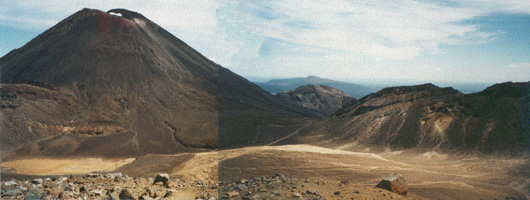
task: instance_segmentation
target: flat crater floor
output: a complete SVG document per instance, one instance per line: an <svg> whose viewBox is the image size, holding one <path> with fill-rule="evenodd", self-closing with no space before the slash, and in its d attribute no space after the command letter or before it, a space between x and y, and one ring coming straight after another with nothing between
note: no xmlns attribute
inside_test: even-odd
<svg viewBox="0 0 530 200"><path fill-rule="evenodd" d="M283 146L270 146L250 147L212 152L191 154L161 155L148 155L137 158L133 158L118 160L105 160L94 158L91 162L98 162L102 164L89 164L88 158L74 159L16 160L6 161L1 164L3 176L16 174L35 175L83 174L93 171L117 171L134 176L152 176L159 172L164 172L184 180L189 179L200 179L212 182L220 181L224 182L280 174L292 177L307 178L317 178L322 180L337 181L347 180L360 187L373 187L383 178L394 173L399 173L405 176L409 189L407 197L423 199L491 199L496 198L503 199L508 196L526 196L530 194L530 161L525 158L497 158L492 156L482 157L469 155L463 156L452 156L439 154L434 152L418 153L407 151L398 151L379 153L354 152L332 149L309 145L285 145ZM28 166L35 161L41 164ZM326 187L337 187L333 183ZM328 188L330 192L337 188Z"/></svg>

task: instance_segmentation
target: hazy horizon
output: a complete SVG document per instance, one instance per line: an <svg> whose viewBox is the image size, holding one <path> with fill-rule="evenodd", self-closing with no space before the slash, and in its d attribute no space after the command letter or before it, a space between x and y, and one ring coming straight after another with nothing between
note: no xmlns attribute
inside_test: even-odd
<svg viewBox="0 0 530 200"><path fill-rule="evenodd" d="M173 34L210 59L244 77L304 77L312 75L340 80L398 80L424 82L500 83L508 81L521 82L530 80L530 25L530 2L522 1L499 2L493 1L407 1L393 2L377 1L359 2L337 1L323 2L308 0L300 3L249 1L153 1L148 4L135 1L120 2L86 1L65 2L54 0L44 2L22 1L0 1L0 53L2 57L13 49L21 47L42 32L50 28L61 20L86 7L105 11L115 8L123 8L139 12Z"/></svg>
<svg viewBox="0 0 530 200"><path fill-rule="evenodd" d="M405 86L410 86L431 83L439 87L451 87L465 94L479 92L492 85L497 84L493 82L481 82L449 81L428 81L416 80L394 79L338 79L322 77L318 77L342 82L357 84L366 87L371 88L375 92L386 87ZM306 78L307 77L243 77L248 80L255 83L264 83L276 79Z"/></svg>

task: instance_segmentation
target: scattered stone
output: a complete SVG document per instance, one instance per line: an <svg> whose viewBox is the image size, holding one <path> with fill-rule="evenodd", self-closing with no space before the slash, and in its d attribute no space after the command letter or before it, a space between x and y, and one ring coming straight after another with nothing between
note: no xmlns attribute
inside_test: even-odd
<svg viewBox="0 0 530 200"><path fill-rule="evenodd" d="M72 197L64 192L60 192L58 196L59 199L72 199L70 198Z"/></svg>
<svg viewBox="0 0 530 200"><path fill-rule="evenodd" d="M168 174L166 173L160 173L162 174L158 174L155 178L153 182L153 184L155 184L159 182L162 182L163 186L168 187L169 187L169 183L168 183L170 179Z"/></svg>
<svg viewBox="0 0 530 200"><path fill-rule="evenodd" d="M292 197L297 198L302 198L302 195L300 193L296 192L294 192L292 196Z"/></svg>
<svg viewBox="0 0 530 200"><path fill-rule="evenodd" d="M232 198L230 197L236 197L240 195L237 191L231 191L227 193L228 197Z"/></svg>
<svg viewBox="0 0 530 200"><path fill-rule="evenodd" d="M107 191L105 198L109 200L117 200L119 199L118 196L115 195L111 192L113 191L108 190L110 191Z"/></svg>
<svg viewBox="0 0 530 200"><path fill-rule="evenodd" d="M12 197L16 196L21 195L23 194L21 190L19 189L16 189L12 190L5 192L3 196Z"/></svg>
<svg viewBox="0 0 530 200"><path fill-rule="evenodd" d="M258 195L254 195L252 198L255 200L261 200L266 199L260 195L256 194Z"/></svg>
<svg viewBox="0 0 530 200"><path fill-rule="evenodd" d="M31 182L31 183L36 184L42 184L43 183L43 179L41 178L37 179L33 179Z"/></svg>
<svg viewBox="0 0 530 200"><path fill-rule="evenodd" d="M122 199L134 199L134 198L131 192L127 189L123 189L119 194L119 198Z"/></svg>
<svg viewBox="0 0 530 200"><path fill-rule="evenodd" d="M103 190L97 189L98 190L94 190L93 193L97 196L103 196L104 192Z"/></svg>
<svg viewBox="0 0 530 200"><path fill-rule="evenodd" d="M148 196L144 195L145 196L141 196L137 199L140 200L154 200L154 199Z"/></svg>
<svg viewBox="0 0 530 200"><path fill-rule="evenodd" d="M240 190L245 190L246 188L247 187L243 184L238 184L236 187L236 189L242 191Z"/></svg>
<svg viewBox="0 0 530 200"><path fill-rule="evenodd" d="M70 191L70 192L75 190L69 185L68 185L66 186L65 186L63 190L66 191Z"/></svg>
<svg viewBox="0 0 530 200"><path fill-rule="evenodd" d="M93 173L92 172L87 174L86 173L85 177L90 178L96 178L100 176L99 174Z"/></svg>
<svg viewBox="0 0 530 200"><path fill-rule="evenodd" d="M309 194L314 195L318 195L318 194L315 190L311 189L312 190L307 190L306 193Z"/></svg>
<svg viewBox="0 0 530 200"><path fill-rule="evenodd" d="M403 175L399 174L394 174L387 177L377 184L376 187L379 188L387 190L401 195L406 196L408 189L406 181Z"/></svg>
<svg viewBox="0 0 530 200"><path fill-rule="evenodd" d="M253 200L253 198L249 196L242 196L242 200Z"/></svg>
<svg viewBox="0 0 530 200"><path fill-rule="evenodd" d="M41 195L34 194L30 192L28 192L27 194L26 192L26 196L25 194L24 200L38 200L42 199Z"/></svg>
<svg viewBox="0 0 530 200"><path fill-rule="evenodd" d="M12 180L4 182L4 186L6 187L14 185L17 185L17 182L15 180Z"/></svg>
<svg viewBox="0 0 530 200"><path fill-rule="evenodd" d="M107 173L106 176L107 178L112 179L116 179L116 177L122 178L123 176L121 172L116 172L118 173Z"/></svg>

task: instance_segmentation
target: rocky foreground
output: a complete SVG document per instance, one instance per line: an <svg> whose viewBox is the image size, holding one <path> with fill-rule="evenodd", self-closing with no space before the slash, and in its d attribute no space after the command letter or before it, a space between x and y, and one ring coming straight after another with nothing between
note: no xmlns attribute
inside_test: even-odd
<svg viewBox="0 0 530 200"><path fill-rule="evenodd" d="M307 178L300 178L288 177L278 174L271 176L257 177L251 180L241 179L243 180L216 183L197 180L189 180L171 179L165 174L160 174L155 177L145 178L130 177L121 173L109 173L105 175L91 173L86 175L54 178L40 178L22 181L14 179L2 182L1 199L8 199L240 199L244 200L274 199L389 199L404 199L404 197L383 189L356 185L345 180L341 181L335 181Z"/></svg>
<svg viewBox="0 0 530 200"><path fill-rule="evenodd" d="M139 200L158 199L234 199L238 200L291 199L317 200L334 199L413 199L406 197L407 187L403 176L395 174L384 179L376 186L365 186L356 184L346 180L326 180L315 178L302 178L290 177L279 174L254 178L249 180L245 179L215 183L196 180L190 180L170 179L167 174L160 174L155 177L143 178L130 177L121 173L109 173L105 175L91 173L83 176L74 176L54 178L40 178L22 181L13 179L8 181L2 181L1 199L23 199L27 200L36 199L131 199ZM511 200L524 199L524 197L507 197L504 199Z"/></svg>
<svg viewBox="0 0 530 200"><path fill-rule="evenodd" d="M289 177L279 174L273 176L259 177L250 180L244 179L236 181L226 182L219 182L219 195L220 199L234 199L249 200L272 199L302 199L313 200L336 199L406 199L405 197L380 188L358 185L346 180L326 180L314 178L301 178Z"/></svg>
<svg viewBox="0 0 530 200"><path fill-rule="evenodd" d="M105 175L95 174L88 174L84 176L72 176L68 177L37 179L21 181L17 180L2 181L1 199L217 199L217 184L205 182L198 180L189 181L177 179L171 179L165 174L160 174L155 177L145 178L140 178L130 177L121 173L110 173Z"/></svg>

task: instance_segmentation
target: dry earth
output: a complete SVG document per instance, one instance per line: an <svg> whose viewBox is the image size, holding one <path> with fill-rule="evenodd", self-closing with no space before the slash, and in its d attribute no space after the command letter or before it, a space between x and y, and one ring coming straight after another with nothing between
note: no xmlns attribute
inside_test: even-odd
<svg viewBox="0 0 530 200"><path fill-rule="evenodd" d="M13 161L2 163L2 167L10 168L15 169L17 173L25 174L40 175L46 176L47 175L54 175L77 174L83 174L96 171L111 171L116 169L122 166L130 163L135 160L134 158L124 159L114 159L110 160L98 158L89 158L67 159L57 159L35 158L30 159L16 160Z"/></svg>
<svg viewBox="0 0 530 200"><path fill-rule="evenodd" d="M219 181L224 182L237 181L243 179L252 180L257 177L270 176L279 173L289 177L298 178L303 181L308 178L328 182L323 186L318 186L322 196L329 199L339 198L332 193L339 189L338 183L344 180L353 183L350 188L357 190L366 191L374 186L383 178L392 173L399 173L404 175L410 188L407 198L422 199L503 199L510 196L530 198L530 162L523 158L496 158L491 156L461 155L457 156L443 155L434 152L420 153L409 151L398 151L379 153L352 152L307 145L286 145L284 146L270 146L252 147L194 154L160 155L147 155L133 160L94 160L103 163L100 168L95 167L93 171L119 171L132 176L150 177L159 172L166 172L173 178L178 178L184 180L204 180L210 183ZM4 172L8 170L37 175L45 175L70 174L74 172L85 173L83 165L87 163L87 159L69 160L40 159L41 163L29 171L27 167L28 160L20 160L6 161L1 164ZM70 169L62 164L52 164L57 163L70 163ZM50 169L55 165L57 169ZM71 169L77 167L77 171Z"/></svg>

